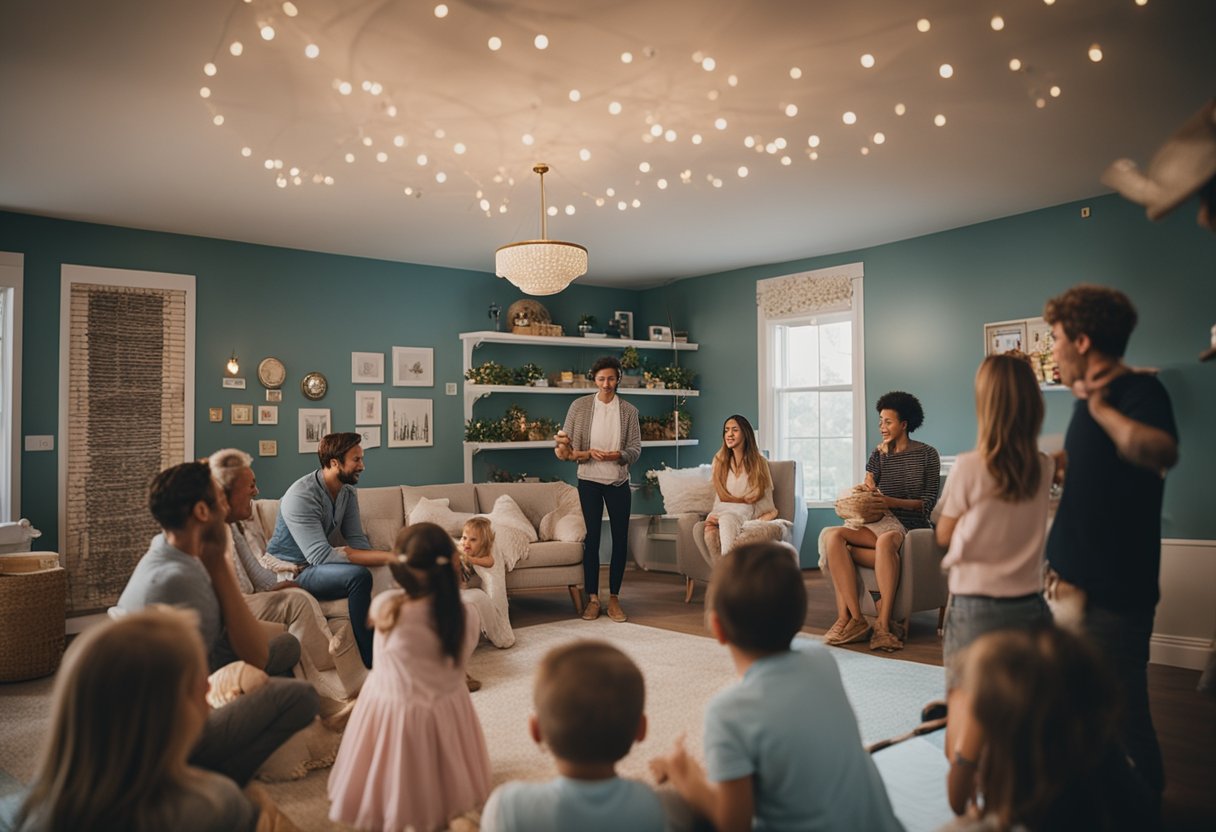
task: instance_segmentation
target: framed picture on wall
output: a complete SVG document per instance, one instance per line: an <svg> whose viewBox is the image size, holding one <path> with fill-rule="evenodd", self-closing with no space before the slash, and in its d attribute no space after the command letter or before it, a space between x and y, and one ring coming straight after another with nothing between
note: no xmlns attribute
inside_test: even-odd
<svg viewBox="0 0 1216 832"><path fill-rule="evenodd" d="M417 386L430 387L434 385L433 348L393 347L392 349L393 359L393 386Z"/></svg>
<svg viewBox="0 0 1216 832"><path fill-rule="evenodd" d="M223 422L223 407L211 407L209 410L209 422Z"/></svg>
<svg viewBox="0 0 1216 832"><path fill-rule="evenodd" d="M352 366L352 383L363 384L375 383L381 385L384 381L384 354L377 352L351 352Z"/></svg>
<svg viewBox="0 0 1216 832"><path fill-rule="evenodd" d="M258 445L259 456L268 457L277 456L277 440L259 440Z"/></svg>
<svg viewBox="0 0 1216 832"><path fill-rule="evenodd" d="M282 401L283 390L279 389L268 389L265 394L267 402L278 403Z"/></svg>
<svg viewBox="0 0 1216 832"><path fill-rule="evenodd" d="M392 448L433 446L433 418L432 399L413 399L391 398L388 401L388 436L387 447Z"/></svg>
<svg viewBox="0 0 1216 832"><path fill-rule="evenodd" d="M366 425L378 425L382 424L381 407L381 391L361 390L355 392L355 426Z"/></svg>
<svg viewBox="0 0 1216 832"><path fill-rule="evenodd" d="M233 404L231 407L231 423L234 425L253 425L253 406L250 404Z"/></svg>
<svg viewBox="0 0 1216 832"><path fill-rule="evenodd" d="M1025 351L1027 342L1027 323L1025 319L985 324L984 328L985 350L985 355L1002 354L1011 350Z"/></svg>
<svg viewBox="0 0 1216 832"><path fill-rule="evenodd" d="M365 450L379 447L381 443L381 426L365 426L356 428L361 437L360 445Z"/></svg>
<svg viewBox="0 0 1216 832"><path fill-rule="evenodd" d="M299 453L315 453L322 437L332 432L330 412L329 408L300 408L298 412L298 445Z"/></svg>
<svg viewBox="0 0 1216 832"><path fill-rule="evenodd" d="M620 338L625 339L633 339L633 313L628 311L621 311L619 310L614 312L614 319L617 321Z"/></svg>
<svg viewBox="0 0 1216 832"><path fill-rule="evenodd" d="M259 405L257 419L259 425L278 425L278 406L274 405Z"/></svg>

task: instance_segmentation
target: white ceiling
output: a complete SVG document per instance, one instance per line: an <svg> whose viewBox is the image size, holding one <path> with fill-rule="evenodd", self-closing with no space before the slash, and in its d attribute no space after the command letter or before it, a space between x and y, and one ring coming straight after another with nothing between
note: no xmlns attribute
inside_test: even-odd
<svg viewBox="0 0 1216 832"><path fill-rule="evenodd" d="M638 287L739 266L799 258L900 239L1096 195L1100 171L1118 155L1146 161L1153 148L1212 93L1216 72L1216 2L1202 0L1055 0L798 0L448 0L448 16L436 18L433 3L398 0L296 0L297 17L270 0L6 2L0 32L0 209L313 250L490 271L496 246L539 235L539 191L531 163L548 161L547 196L563 211L549 221L549 236L584 243L590 251L589 284ZM676 141L641 139L655 123L676 132ZM717 62L711 72L691 60L697 51ZM336 78L354 83L349 97L333 89ZM258 34L259 20L277 31L269 43ZM787 147L771 155L762 146L781 138ZM748 135L761 137L760 153L743 145ZM531 43L538 32L551 40L543 52ZM322 50L314 61L303 56L309 41ZM365 80L383 85L378 96L361 89ZM818 159L809 158L811 134L819 136ZM1097 64L1086 53L1096 42L1104 54ZM245 45L239 59L228 52L233 39ZM283 170L266 171L266 159L282 159ZM939 77L942 63L953 65L953 78Z"/></svg>

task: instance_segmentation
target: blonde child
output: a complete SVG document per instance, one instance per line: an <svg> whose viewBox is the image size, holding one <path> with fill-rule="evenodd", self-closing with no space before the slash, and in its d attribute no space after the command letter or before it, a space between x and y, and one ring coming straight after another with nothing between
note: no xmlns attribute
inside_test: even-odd
<svg viewBox="0 0 1216 832"><path fill-rule="evenodd" d="M720 832L740 832L751 829L812 831L845 829L878 832L901 830L875 765L863 747L856 719L845 693L836 661L822 644L806 639L790 644L804 622L807 601L802 576L788 546L772 543L742 545L716 565L706 601L709 629L728 648L741 680L712 698L704 719L705 768L691 758L679 741L670 755L653 759L650 768L660 783L670 781L695 812L705 817Z"/></svg>
<svg viewBox="0 0 1216 832"><path fill-rule="evenodd" d="M1044 413L1044 402L1032 369L1025 356L1009 353L985 357L976 374L977 449L960 454L949 476L941 502L941 514L935 532L938 544L949 549L941 565L949 571L950 600L944 622L943 654L946 671L948 712L945 751L951 763L947 792L955 814L962 814L974 793L974 764L980 753L978 732L968 730L970 711L958 704L957 664L962 651L983 633L1008 628L1031 628L1052 620L1041 590L1048 502L1054 471L1053 459L1036 448Z"/></svg>
<svg viewBox="0 0 1216 832"><path fill-rule="evenodd" d="M502 559L494 556L495 537L489 517L475 516L464 524L460 541L461 575L466 584L471 582L475 585L462 591L463 599L477 608L481 621L482 631L497 648L509 648L515 643L515 637L510 624L505 579L505 569Z"/></svg>
<svg viewBox="0 0 1216 832"><path fill-rule="evenodd" d="M480 806L490 791L490 766L483 733L465 683L465 666L480 636L477 610L461 603L459 561L453 539L435 523L418 523L405 527L397 538L390 570L403 589L385 591L375 598L369 616L375 628L375 663L357 701L329 779L330 820L363 829L401 830L411 825L419 832L444 828L452 818Z"/></svg>
<svg viewBox="0 0 1216 832"><path fill-rule="evenodd" d="M74 829L174 830L254 830L258 811L231 779L188 765L187 756L201 735L209 713L207 667L195 612L154 606L87 630L71 647L56 680L51 707L51 726L37 769L14 828L27 832Z"/></svg>
<svg viewBox="0 0 1216 832"><path fill-rule="evenodd" d="M667 826L658 795L646 784L617 777L614 767L646 733L643 676L635 664L618 649L604 642L580 641L550 650L538 670L534 690L535 714L528 719L533 740L548 747L554 755L559 777L544 783L508 782L494 791L482 812L481 832L617 832L662 832Z"/></svg>

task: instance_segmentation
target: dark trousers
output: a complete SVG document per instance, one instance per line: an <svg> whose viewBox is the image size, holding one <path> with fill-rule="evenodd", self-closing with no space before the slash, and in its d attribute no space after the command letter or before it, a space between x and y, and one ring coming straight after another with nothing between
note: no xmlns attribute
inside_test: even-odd
<svg viewBox="0 0 1216 832"><path fill-rule="evenodd" d="M1147 684L1147 664L1155 611L1139 612L1116 612L1098 607L1090 603L1085 612L1084 629L1115 676L1119 686L1123 707L1121 738L1137 772L1159 801L1164 787L1164 776L1162 758L1149 707Z"/></svg>
<svg viewBox="0 0 1216 832"><path fill-rule="evenodd" d="M347 598L348 602L351 628L364 665L368 668L372 667L373 634L368 624L368 615L370 607L372 579L370 571L365 567L348 563L327 563L308 567L301 571L296 579L298 585L320 600Z"/></svg>
<svg viewBox="0 0 1216 832"><path fill-rule="evenodd" d="M610 594L619 594L627 557L627 538L631 501L631 490L627 481L617 485L606 485L588 480L578 479L578 492L586 530L583 561L584 587L588 594L598 594L600 561L599 556L603 507L607 506L612 542L612 553L610 567Z"/></svg>

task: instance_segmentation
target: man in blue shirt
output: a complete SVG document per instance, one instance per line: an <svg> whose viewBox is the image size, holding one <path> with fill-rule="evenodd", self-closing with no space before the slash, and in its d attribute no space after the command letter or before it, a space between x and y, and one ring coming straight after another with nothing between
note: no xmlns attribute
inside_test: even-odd
<svg viewBox="0 0 1216 832"><path fill-rule="evenodd" d="M266 550L279 559L300 565L297 584L321 600L347 597L351 625L364 665L371 668L373 635L367 623L371 597L372 578L368 567L382 565L391 560L391 553L373 549L362 527L355 485L365 467L360 433L345 432L326 435L317 446L321 469L304 476L291 485L282 498L274 532ZM347 545L335 548L330 542L330 537L336 530Z"/></svg>

